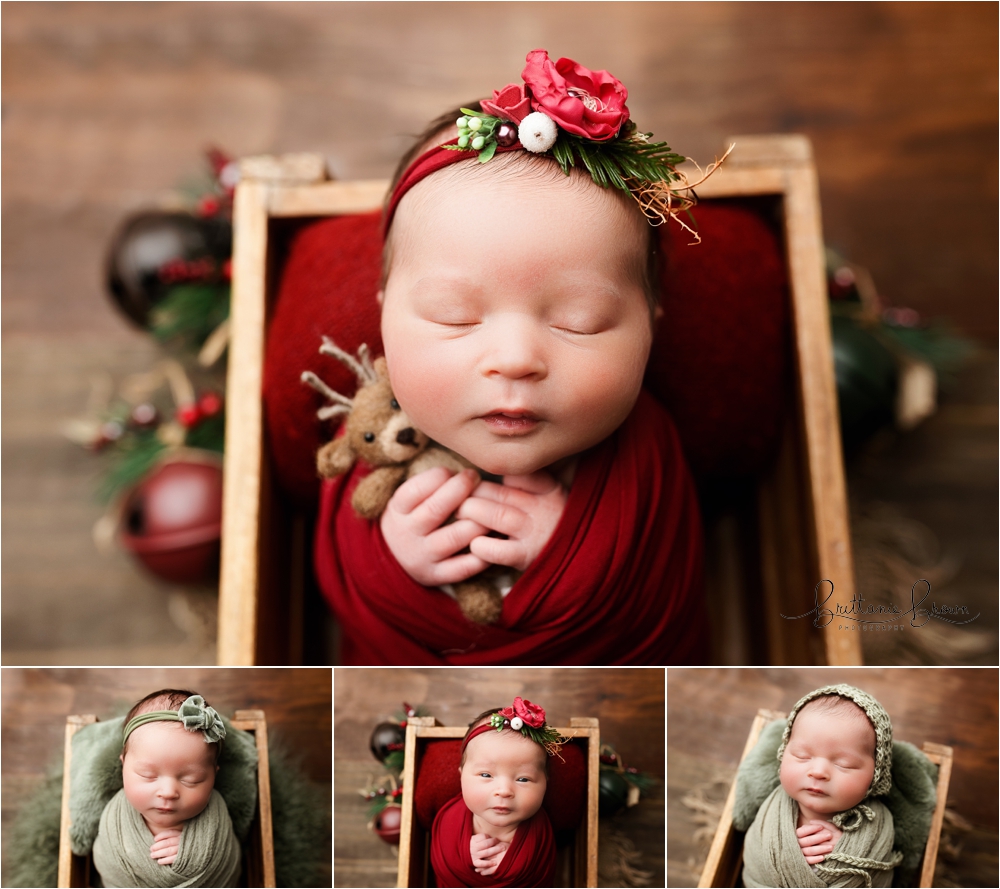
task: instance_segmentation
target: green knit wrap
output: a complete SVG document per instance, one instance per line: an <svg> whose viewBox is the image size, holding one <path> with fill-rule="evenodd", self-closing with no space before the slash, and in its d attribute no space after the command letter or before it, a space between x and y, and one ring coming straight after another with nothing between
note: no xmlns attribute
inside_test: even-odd
<svg viewBox="0 0 1000 889"><path fill-rule="evenodd" d="M796 828L799 812L797 803L779 786L767 798L761 806L745 837L744 850L743 884L748 887L805 887L809 889L828 887L886 887L892 885L893 869L902 859L902 853L893 852L894 832L892 815L883 803L873 800L857 808L864 811L858 823L844 833L822 863L812 866L807 863L798 842Z"/></svg>
<svg viewBox="0 0 1000 889"><path fill-rule="evenodd" d="M106 887L231 887L236 885L240 872L240 849L226 805L221 795L213 789L206 809L183 824L177 858L171 865L161 865L149 855L153 837L140 814L130 805L122 789L113 797L102 813L98 835L93 848L94 864Z"/></svg>

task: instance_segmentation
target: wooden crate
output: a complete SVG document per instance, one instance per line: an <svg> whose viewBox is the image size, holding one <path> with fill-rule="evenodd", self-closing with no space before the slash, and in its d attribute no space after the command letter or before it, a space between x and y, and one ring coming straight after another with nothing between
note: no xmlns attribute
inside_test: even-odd
<svg viewBox="0 0 1000 889"><path fill-rule="evenodd" d="M731 822L737 785L733 780L699 882L699 887L733 887L741 885L743 833L735 830ZM920 867L919 887L932 886L952 767L953 748L925 741L921 750L939 767L936 805L924 854ZM756 744L764 727L774 721L786 718L787 714L760 708L753 722L740 761L743 761Z"/></svg>
<svg viewBox="0 0 1000 889"><path fill-rule="evenodd" d="M429 886L430 836L416 820L413 795L425 745L428 740L464 738L468 726L443 726L433 717L410 717L407 723L405 742L405 764L402 777L403 789L397 887ZM599 720L595 718L571 718L569 728L555 727L558 732L586 746L587 771L586 813L578 828L571 849L560 849L556 885L597 887L599 768Z"/></svg>
<svg viewBox="0 0 1000 889"><path fill-rule="evenodd" d="M855 586L834 376L817 180L809 143L803 136L732 137L739 150L697 190L701 201L734 198L773 199L783 221L794 347L795 391L778 456L772 467L756 480L749 515L738 516L758 551L749 559L726 528L706 528L706 564L730 566L725 579L710 575L709 604L713 617L713 646L717 663L750 662L750 647L763 651L753 658L771 664L861 664L860 634L830 628L816 630L809 619L785 620L780 615L800 615L813 607L813 589L820 578L834 581L838 601L851 601ZM264 433L262 394L264 349L276 267L274 230L279 221L367 212L379 207L388 184L384 181L306 183L245 178L238 187L235 200L231 336L227 390L227 420L218 652L219 663L237 665L299 663L301 658L303 581L311 556L303 519L282 501Z"/></svg>
<svg viewBox="0 0 1000 889"><path fill-rule="evenodd" d="M258 789L257 806L248 840L243 849L243 862L240 886L253 887L273 887L277 885L275 875L266 715L260 710L238 710L231 722L231 726L254 734L258 753ZM67 716L64 747L64 768L57 887L90 887L93 867L92 855L78 856L72 852L69 834L71 823L69 800L73 735L83 727L98 721L94 714Z"/></svg>

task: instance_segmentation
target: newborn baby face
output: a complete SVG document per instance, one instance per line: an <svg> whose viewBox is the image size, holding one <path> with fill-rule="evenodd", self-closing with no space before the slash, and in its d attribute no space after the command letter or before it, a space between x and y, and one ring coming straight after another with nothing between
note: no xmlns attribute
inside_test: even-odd
<svg viewBox="0 0 1000 889"><path fill-rule="evenodd" d="M599 443L623 422L638 397L652 339L649 309L638 271L646 261L645 222L616 196L588 181L583 184L509 168L487 176L437 181L447 170L418 183L400 203L393 223L391 263L382 297L382 333L392 386L398 402L420 430L490 474L526 475Z"/></svg>
<svg viewBox="0 0 1000 889"><path fill-rule="evenodd" d="M825 818L852 808L865 798L874 774L874 730L859 707L860 718L838 711L814 711L807 706L795 717L791 735L780 764L780 781L785 792L800 805L800 810L810 818L820 816Z"/></svg>
<svg viewBox="0 0 1000 889"><path fill-rule="evenodd" d="M533 816L541 806L547 785L545 770L545 752L541 746L517 733L488 731L481 734L471 740L466 748L465 761L460 771L463 800L474 816L474 833L484 833L506 840L513 832L517 825Z"/></svg>
<svg viewBox="0 0 1000 889"><path fill-rule="evenodd" d="M153 722L139 727L129 736L127 752L122 756L124 789L127 800L140 814L154 833L178 826L202 812L208 804L217 771L214 745L206 744L202 733L188 731L177 722Z"/></svg>

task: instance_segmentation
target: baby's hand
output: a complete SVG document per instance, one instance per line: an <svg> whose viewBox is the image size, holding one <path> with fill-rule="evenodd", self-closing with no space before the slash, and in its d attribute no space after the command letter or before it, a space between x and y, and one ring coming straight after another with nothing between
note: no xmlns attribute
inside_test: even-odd
<svg viewBox="0 0 1000 889"><path fill-rule="evenodd" d="M455 475L443 467L436 467L414 476L397 489L381 516L380 527L390 551L409 576L419 583L430 586L461 582L487 568L487 563L482 557L469 553L454 555L469 546L472 540L486 533L486 528L469 519L461 519L449 524L443 524L470 494L480 479L474 470L467 469Z"/></svg>
<svg viewBox="0 0 1000 889"><path fill-rule="evenodd" d="M799 844L808 864L813 865L820 863L832 851L843 832L830 822L815 820L811 820L796 830Z"/></svg>
<svg viewBox="0 0 1000 889"><path fill-rule="evenodd" d="M181 828L171 828L157 833L154 837L154 841L150 848L152 858L157 860L159 865L172 865L176 859L179 849L180 836L182 832Z"/></svg>
<svg viewBox="0 0 1000 889"><path fill-rule="evenodd" d="M509 845L486 834L477 834L472 836L470 844L470 851L473 865L477 873L486 876L493 874L501 861Z"/></svg>
<svg viewBox="0 0 1000 889"><path fill-rule="evenodd" d="M460 519L467 519L505 535L508 539L480 536L475 537L470 544L471 553L483 560L524 571L540 553L556 529L566 504L567 494L562 485L547 472L539 471L530 475L504 477L502 485L482 481L459 508L457 514Z"/></svg>

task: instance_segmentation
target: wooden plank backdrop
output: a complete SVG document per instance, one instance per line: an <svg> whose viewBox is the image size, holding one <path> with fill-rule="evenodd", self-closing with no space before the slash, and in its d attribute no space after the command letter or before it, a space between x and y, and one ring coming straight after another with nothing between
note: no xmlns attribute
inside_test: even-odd
<svg viewBox="0 0 1000 889"><path fill-rule="evenodd" d="M3 662L7 664L211 664L214 634L175 590L143 574L123 552L100 556L89 534L102 509L92 496L105 461L62 439L60 425L85 411L92 374L146 371L157 359L156 347L112 310L103 288L103 259L115 228L130 211L176 201L175 188L202 170L201 151L212 143L236 155L321 151L338 179L384 179L414 133L441 110L517 79L527 50L540 46L613 72L627 84L634 118L687 155L709 161L730 133L803 132L815 146L827 241L870 270L888 299L932 315L946 314L984 344L996 341L996 9L986 3L165 3L25 3L3 6L3 424ZM894 476L910 467L937 492L919 503L934 531L971 544L964 585L996 586L996 399L933 432L941 447L887 463ZM996 381L992 357L972 381ZM974 462L949 458L957 450L974 455Z"/></svg>
<svg viewBox="0 0 1000 889"><path fill-rule="evenodd" d="M2 672L2 824L5 845L10 823L38 786L54 760L61 760L67 715L91 713L104 720L122 712L147 693L163 687L188 688L204 695L211 705L230 718L236 710L264 710L271 740L276 738L299 759L308 777L329 794L331 788L332 691L330 669L196 668L106 669L35 669L5 668Z"/></svg>
<svg viewBox="0 0 1000 889"><path fill-rule="evenodd" d="M401 668L393 669L339 668L334 670L335 852L334 878L338 886L396 886L397 853L366 828L368 804L357 792L385 772L369 751L368 740L376 723L393 720L404 703L424 707L444 725L464 725L489 706L501 706L518 695L543 705L550 723L566 725L572 716L595 716L600 719L601 742L611 743L626 763L661 779L638 805L600 823L600 832L614 831L628 836L642 853L640 867L652 873L649 886L664 885L664 671L660 669L581 668L577 669L531 668ZM599 860L599 872L606 872L607 860Z"/></svg>
<svg viewBox="0 0 1000 889"><path fill-rule="evenodd" d="M788 712L801 696L812 689L840 682L857 685L874 695L891 715L894 737L921 746L926 740L955 748L948 806L973 826L961 839L963 850L959 860L938 860L938 875L957 882L937 882L933 885L977 885L994 879L997 872L998 762L998 675L996 669L819 668L790 670L772 669L668 669L667 761L668 765L668 886L696 885L709 846L694 839L699 826L694 811L681 800L694 789L716 779L731 783L752 723L759 708Z"/></svg>

